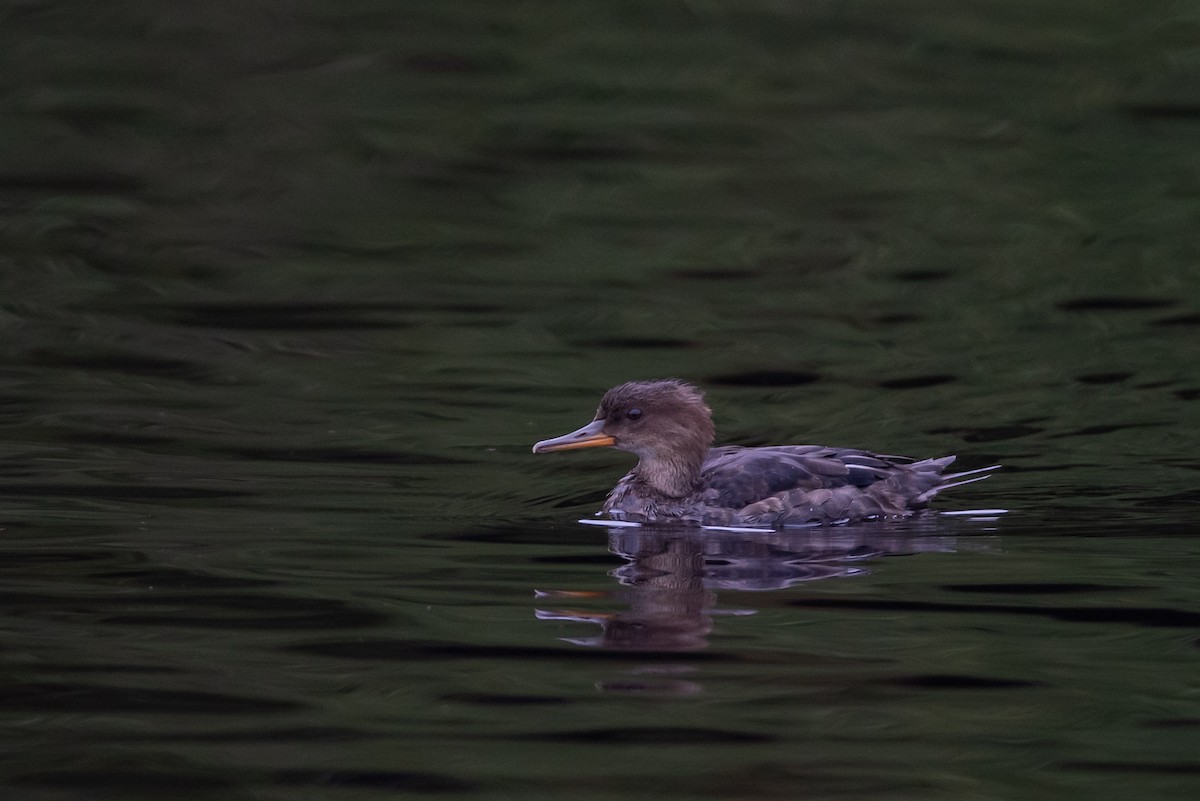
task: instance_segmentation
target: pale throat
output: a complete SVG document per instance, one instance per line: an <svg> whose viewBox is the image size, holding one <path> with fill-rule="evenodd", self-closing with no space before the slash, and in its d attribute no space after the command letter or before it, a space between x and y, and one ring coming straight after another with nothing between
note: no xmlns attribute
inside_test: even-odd
<svg viewBox="0 0 1200 801"><path fill-rule="evenodd" d="M681 498L695 491L699 482L703 454L687 454L675 452L664 455L651 453L641 454L635 471L638 481L646 485L657 494L672 498Z"/></svg>

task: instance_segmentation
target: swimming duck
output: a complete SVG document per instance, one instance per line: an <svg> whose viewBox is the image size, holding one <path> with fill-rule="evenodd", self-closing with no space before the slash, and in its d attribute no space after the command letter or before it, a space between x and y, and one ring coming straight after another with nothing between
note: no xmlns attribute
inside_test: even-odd
<svg viewBox="0 0 1200 801"><path fill-rule="evenodd" d="M635 454L640 461L610 492L600 512L613 520L656 524L671 523L723 527L761 527L832 524L903 518L922 508L945 489L985 479L998 465L948 475L943 472L956 456L919 460L851 449L810 445L754 447L712 447L715 431L710 411L699 388L675 379L624 383L604 394L593 421L569 434L538 442L532 447L535 454L594 447L612 447Z"/></svg>

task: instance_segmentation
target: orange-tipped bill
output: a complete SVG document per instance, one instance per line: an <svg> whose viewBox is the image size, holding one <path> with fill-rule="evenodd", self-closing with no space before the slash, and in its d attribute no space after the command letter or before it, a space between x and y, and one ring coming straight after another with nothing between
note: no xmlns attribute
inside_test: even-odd
<svg viewBox="0 0 1200 801"><path fill-rule="evenodd" d="M613 446L616 442L613 437L603 432L605 420L596 420L581 428L568 434L558 437L537 442L533 447L533 453L544 453L565 450L595 447Z"/></svg>

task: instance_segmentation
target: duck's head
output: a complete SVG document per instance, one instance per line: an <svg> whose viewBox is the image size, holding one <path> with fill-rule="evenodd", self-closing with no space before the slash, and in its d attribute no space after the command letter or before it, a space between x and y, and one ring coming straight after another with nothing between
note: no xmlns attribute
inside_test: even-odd
<svg viewBox="0 0 1200 801"><path fill-rule="evenodd" d="M532 452L540 453L583 448L609 446L636 454L645 463L669 463L697 474L715 434L711 414L700 390L689 384L673 379L624 383L605 392L592 423L568 434L536 443Z"/></svg>

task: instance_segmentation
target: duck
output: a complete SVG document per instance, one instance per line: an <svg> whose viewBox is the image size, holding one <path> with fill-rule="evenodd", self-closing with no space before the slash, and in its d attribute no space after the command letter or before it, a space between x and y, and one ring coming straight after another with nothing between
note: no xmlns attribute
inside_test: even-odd
<svg viewBox="0 0 1200 801"><path fill-rule="evenodd" d="M961 472L944 472L956 457L952 455L919 460L849 448L814 445L784 445L759 447L713 446L716 429L702 390L678 378L625 382L606 391L591 422L570 433L537 442L532 451L539 454L607 446L634 454L639 462L611 489L598 516L622 523L764 528L828 525L902 519L926 509L930 501L945 490L989 478L1000 464Z"/></svg>

